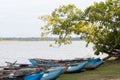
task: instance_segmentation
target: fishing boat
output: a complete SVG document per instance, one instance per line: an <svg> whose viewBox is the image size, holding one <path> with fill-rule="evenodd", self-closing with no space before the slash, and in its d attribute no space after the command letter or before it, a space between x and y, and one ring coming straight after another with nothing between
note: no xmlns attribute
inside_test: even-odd
<svg viewBox="0 0 120 80"><path fill-rule="evenodd" d="M41 79L44 74L44 72L40 72L35 74L29 75L24 77L24 80L41 80Z"/></svg>
<svg viewBox="0 0 120 80"><path fill-rule="evenodd" d="M57 67L55 68L51 68L45 71L44 73L45 73L41 79L39 80L54 80L58 77L59 77L60 74L64 71L65 67Z"/></svg>
<svg viewBox="0 0 120 80"><path fill-rule="evenodd" d="M31 65L37 66L41 64L48 66L55 67L59 67L60 65L52 62L50 61L43 61L45 60L40 61L33 59L29 59L29 61L33 64Z"/></svg>
<svg viewBox="0 0 120 80"><path fill-rule="evenodd" d="M17 65L10 62L7 62L7 66L2 66L2 68L0 72L0 80L38 80L38 78L41 78L43 74L43 72L41 68L39 67L35 67L33 66L34 67L30 66L26 65L28 66L24 65L24 67L22 63L22 66L20 66L21 64L18 65L17 63Z"/></svg>
<svg viewBox="0 0 120 80"><path fill-rule="evenodd" d="M36 67L30 64L25 64L17 63L17 61L13 62L14 63L10 62L4 62L7 63L7 66L3 66L1 67L5 69L3 70L17 70L25 68L34 68Z"/></svg>
<svg viewBox="0 0 120 80"><path fill-rule="evenodd" d="M82 61L78 63L79 62L70 62L72 61L68 62L69 61L62 63L64 62L60 63L62 62L55 62L57 63L50 61L52 62L48 61L49 65L50 66L54 67L52 66L56 67L54 66L60 66L67 67L66 71L64 72L67 73L72 72L76 72L81 71L83 67L87 64L87 61ZM34 65L44 64L44 66L48 66L48 64L45 64L48 62L45 60L40 61L33 59L29 59L30 62Z"/></svg>
<svg viewBox="0 0 120 80"><path fill-rule="evenodd" d="M22 76L15 76L3 78L2 80L41 80L42 77L44 73L43 71L41 72L40 72L28 75Z"/></svg>
<svg viewBox="0 0 120 80"><path fill-rule="evenodd" d="M86 64L84 68L87 69L94 69L98 67L104 63L104 61L103 61L99 58L91 58L87 61L89 62Z"/></svg>
<svg viewBox="0 0 120 80"><path fill-rule="evenodd" d="M74 62L76 63L84 60L83 58L67 59L66 60L41 59L41 58L33 58L33 59L29 59L30 62L33 63L34 65L37 65L38 63L41 64L44 63L44 64L48 64L49 65L53 64L54 67L55 63L59 63L60 64L61 63L62 64L62 63L74 63ZM57 65L57 66L59 66ZM51 62L52 62L52 63ZM53 63L54 63L54 64Z"/></svg>
<svg viewBox="0 0 120 80"><path fill-rule="evenodd" d="M77 72L82 71L82 70L87 63L87 61L85 61L81 62L72 64L69 65L65 72L66 73Z"/></svg>

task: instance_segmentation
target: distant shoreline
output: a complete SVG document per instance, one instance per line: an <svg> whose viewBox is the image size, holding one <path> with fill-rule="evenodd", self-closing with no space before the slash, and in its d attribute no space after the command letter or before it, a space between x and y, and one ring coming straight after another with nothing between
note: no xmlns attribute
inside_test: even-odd
<svg viewBox="0 0 120 80"><path fill-rule="evenodd" d="M54 41L56 39L58 38L50 38L52 37L45 39L41 38L37 38L32 37L28 38L0 38L0 41ZM74 37L76 38L72 38L72 41L80 41L80 38L78 37Z"/></svg>

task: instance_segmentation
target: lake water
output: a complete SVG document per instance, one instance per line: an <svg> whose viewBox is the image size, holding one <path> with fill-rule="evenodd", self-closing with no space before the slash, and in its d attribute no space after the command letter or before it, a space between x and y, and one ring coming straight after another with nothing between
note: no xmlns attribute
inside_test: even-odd
<svg viewBox="0 0 120 80"><path fill-rule="evenodd" d="M54 59L65 59L82 58L92 57L95 55L93 54L94 52L92 48L93 46L91 43L86 49L85 45L87 44L83 41L73 41L73 43L69 45L64 45L60 47L51 47L48 45L55 42L52 41L4 41L0 42L0 65L5 65L5 61L15 62L13 61L17 60L20 63L28 63L30 62L26 59L33 58L37 58ZM101 56L99 57L104 57L105 55Z"/></svg>

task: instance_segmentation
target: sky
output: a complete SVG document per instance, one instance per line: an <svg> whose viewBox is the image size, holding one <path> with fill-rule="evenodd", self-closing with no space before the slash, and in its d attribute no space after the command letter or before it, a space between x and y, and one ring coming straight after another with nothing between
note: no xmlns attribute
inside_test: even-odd
<svg viewBox="0 0 120 80"><path fill-rule="evenodd" d="M40 37L40 33L41 33L40 27L43 26L44 22L42 20L38 19L38 17L46 15L49 15L54 9L59 7L61 5L74 4L79 8L83 10L87 7L91 5L95 2L103 1L105 0L0 0L0 37Z"/></svg>

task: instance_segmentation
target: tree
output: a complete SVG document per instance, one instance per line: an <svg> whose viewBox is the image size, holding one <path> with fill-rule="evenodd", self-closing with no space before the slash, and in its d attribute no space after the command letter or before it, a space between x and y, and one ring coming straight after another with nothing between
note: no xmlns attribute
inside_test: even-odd
<svg viewBox="0 0 120 80"><path fill-rule="evenodd" d="M84 13L74 5L70 5L66 6L64 5L62 6L61 6L53 11L51 15L45 16L40 17L45 21L48 23L40 29L42 29L46 31L47 32L42 33L42 36L47 33L50 33L55 35L59 35L59 38L55 40L56 44L60 44L61 45L62 43L67 44L71 43L71 35L73 32L74 29L75 33L79 33L77 34L81 33L76 29L79 29L79 24L78 26L79 22L83 23L81 22L83 21L79 21L79 17L80 18L84 17Z"/></svg>
<svg viewBox="0 0 120 80"><path fill-rule="evenodd" d="M116 0L108 0L104 3L105 2L96 3L92 6L91 6L85 10L86 17L90 18L89 19L89 23L92 23L94 26L94 34L91 36L95 36L92 38L87 37L90 41L91 42L96 46L94 46L95 50L95 53L98 54L101 52L103 53L107 53L110 56L116 56L120 58L120 1Z"/></svg>
<svg viewBox="0 0 120 80"><path fill-rule="evenodd" d="M71 38L73 33L74 34L81 36L79 37L82 38L88 43L87 46L89 43L93 43L94 45L95 54L104 53L106 53L110 56L108 57L114 56L119 58L120 60L120 1L118 0L106 0L106 2L101 2L97 3L97 2L87 8L83 11L82 11L79 9L74 5L70 5L64 6L66 5L60 6L61 7L55 9L52 13L52 14L47 16L43 16L42 19L47 22L45 26L42 27L42 29L55 35L59 35L59 38L55 41L56 43L61 45L62 43L67 44L71 43Z"/></svg>

